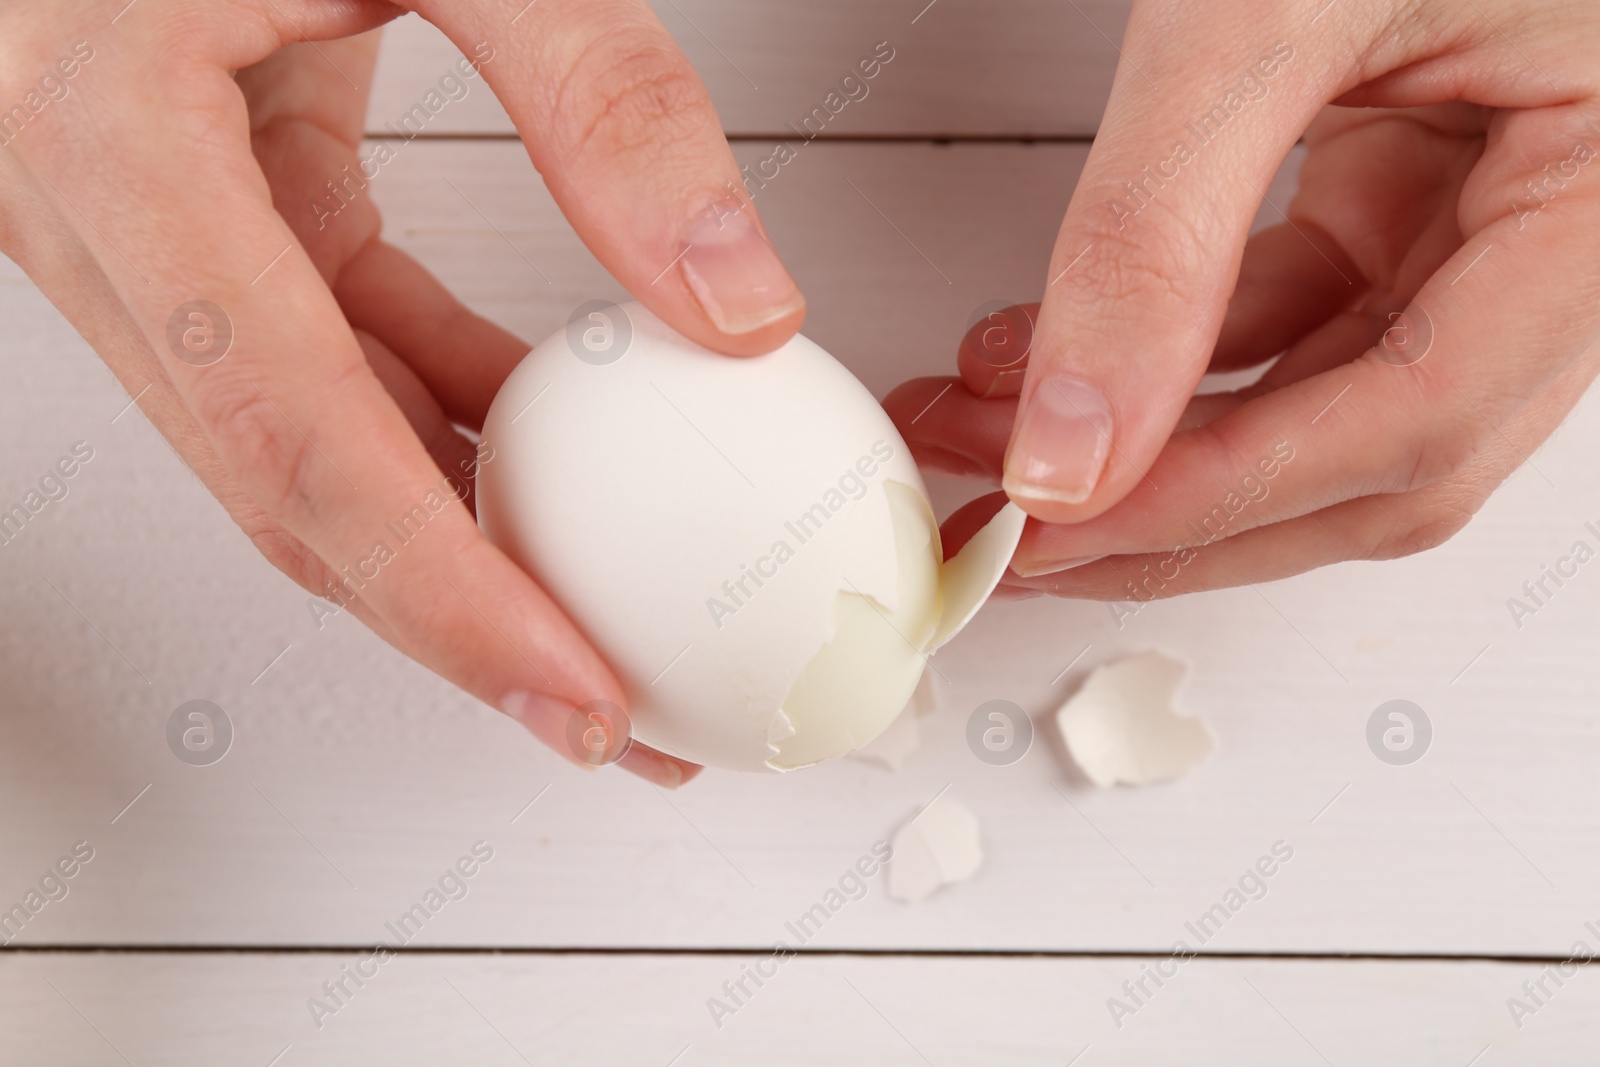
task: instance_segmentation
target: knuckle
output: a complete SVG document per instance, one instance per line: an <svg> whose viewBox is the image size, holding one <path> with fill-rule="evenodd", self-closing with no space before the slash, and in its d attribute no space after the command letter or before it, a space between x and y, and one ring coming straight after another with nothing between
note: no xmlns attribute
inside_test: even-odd
<svg viewBox="0 0 1600 1067"><path fill-rule="evenodd" d="M237 55L242 44L251 58L242 58L241 67L267 54L259 49L275 50L278 40L272 32L272 16L283 17L270 3L254 13L257 17L246 22L220 5L192 0L140 0L141 17L133 27L126 21L117 24L133 33L140 47L122 53L137 66L157 64L164 78L173 74L200 73L213 66L218 55ZM111 0L109 6L114 14L127 0ZM163 90L159 80L153 80L152 89Z"/></svg>
<svg viewBox="0 0 1600 1067"><path fill-rule="evenodd" d="M1469 464L1478 453L1478 445L1472 428L1463 425L1437 427L1415 444L1410 470L1395 488L1399 492L1412 492L1426 489L1458 473Z"/></svg>
<svg viewBox="0 0 1600 1067"><path fill-rule="evenodd" d="M1155 222L1125 226L1114 219L1092 212L1087 228L1080 231L1088 250L1080 262L1061 278L1065 296L1095 306L1100 313L1125 301L1132 301L1143 315L1153 303L1192 307L1201 306L1215 288L1204 281L1207 276L1205 250L1199 235L1187 222L1169 213L1158 226Z"/></svg>
<svg viewBox="0 0 1600 1067"><path fill-rule="evenodd" d="M1463 529L1471 519L1475 509L1454 504L1442 505L1431 505L1396 529L1385 530L1376 537L1365 557L1374 560L1391 560L1418 554L1441 546Z"/></svg>
<svg viewBox="0 0 1600 1067"><path fill-rule="evenodd" d="M252 544L267 561L301 587L316 595L322 595L332 580L333 571L299 539L264 517L262 521L245 526L245 530Z"/></svg>
<svg viewBox="0 0 1600 1067"><path fill-rule="evenodd" d="M596 156L603 160L654 152L694 130L711 104L707 92L688 61L667 43L643 32L603 35L586 47L562 78L554 111L557 121L556 141L570 156Z"/></svg>
<svg viewBox="0 0 1600 1067"><path fill-rule="evenodd" d="M1365 380L1385 393L1393 411L1402 414L1393 431L1397 444L1379 458L1384 465L1383 473L1375 475L1370 492L1402 494L1425 490L1461 472L1479 456L1492 416L1466 398L1452 378L1453 369L1442 360L1428 359L1411 366L1397 367L1385 363L1375 348L1365 351L1357 360Z"/></svg>
<svg viewBox="0 0 1600 1067"><path fill-rule="evenodd" d="M1215 422L1195 427L1185 432L1197 455L1202 458L1201 470L1214 473L1219 482L1216 503L1220 504L1223 492L1234 492L1243 480L1255 474L1259 458L1263 454L1260 444L1226 431ZM1230 527L1233 533L1248 527L1241 523Z"/></svg>
<svg viewBox="0 0 1600 1067"><path fill-rule="evenodd" d="M267 513L280 516L292 501L309 501L308 467L313 454L309 441L298 432L255 382L237 376L213 381L208 387L197 391L190 402L196 419L216 444L216 450Z"/></svg>

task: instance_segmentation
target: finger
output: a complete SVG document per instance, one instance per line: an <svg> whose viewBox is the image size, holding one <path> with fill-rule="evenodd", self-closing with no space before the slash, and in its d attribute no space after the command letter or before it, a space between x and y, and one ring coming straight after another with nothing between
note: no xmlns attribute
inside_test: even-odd
<svg viewBox="0 0 1600 1067"><path fill-rule="evenodd" d="M1108 512L1079 524L1033 524L1025 531L1011 567L1021 576L1039 576L1107 555L1167 552L1213 545L1256 529L1290 521L1345 501L1376 494L1402 494L1442 474L1437 471L1418 481L1418 454L1427 448L1426 431L1417 422L1397 434L1394 423L1414 416L1396 379L1386 381L1373 370L1400 370L1376 360L1347 364L1243 404L1200 427L1174 436L1149 473L1149 479ZM1467 435L1457 448L1475 445L1493 427L1459 425L1449 431L1457 438ZM1459 399L1452 408L1467 408Z"/></svg>
<svg viewBox="0 0 1600 1067"><path fill-rule="evenodd" d="M1233 394L1215 394L1235 397L1241 402L1263 396L1350 362L1369 351L1382 350L1389 359L1405 359L1397 350L1412 322L1408 319L1409 301L1370 293L1356 307L1340 313L1300 340L1253 384Z"/></svg>
<svg viewBox="0 0 1600 1067"><path fill-rule="evenodd" d="M1509 122L1501 152L1487 158L1462 201L1462 217L1482 227L1423 287L1408 315L1423 347L1399 361L1386 341L1357 362L1318 374L1243 405L1206 427L1175 437L1149 475L1165 492L1142 485L1120 507L1091 523L1027 531L1013 567L1021 574L1047 573L1055 562L1108 553L1169 550L1175 545L1200 545L1370 494L1410 492L1448 477L1483 448L1505 437L1504 426L1574 363L1583 363L1600 330L1600 314L1590 297L1597 273L1583 246L1567 237L1600 224L1600 193L1591 186L1572 186L1541 209L1537 228L1516 210L1516 182L1529 161L1562 157L1586 123L1582 114L1569 108L1564 124L1547 116Z"/></svg>
<svg viewBox="0 0 1600 1067"><path fill-rule="evenodd" d="M1454 210L1462 187L1482 148L1483 109L1452 104L1396 110L1324 109L1305 134L1311 152L1300 171L1298 192L1286 210L1286 222L1253 235L1246 246L1239 277L1212 359L1211 370L1250 366L1278 354L1360 298L1395 300L1398 312L1461 241Z"/></svg>
<svg viewBox="0 0 1600 1067"><path fill-rule="evenodd" d="M804 315L804 299L768 239L702 82L644 0L502 0L466 5L429 0L415 5L471 56L505 105L555 200L585 243L624 286L662 319L699 343L730 354L748 355L772 350L795 333Z"/></svg>
<svg viewBox="0 0 1600 1067"><path fill-rule="evenodd" d="M1472 512L1447 501L1448 494L1442 486L1408 497L1367 497L1339 504L1305 516L1249 530L1211 544L1174 547L1165 551L1092 557L1066 570L1029 577L1008 574L1002 585L1016 592L1042 593L1066 598L1139 603L1221 588L1273 581L1351 559L1385 559L1410 553L1410 546L1433 547L1413 540L1401 551L1401 534L1412 526L1430 496L1440 500L1434 513L1451 524L1431 527L1440 540L1459 529Z"/></svg>
<svg viewBox="0 0 1600 1067"><path fill-rule="evenodd" d="M1284 337L1301 332L1292 346L1252 385L1234 393L1195 398L1178 425L1179 432L1211 421L1242 403L1348 362L1367 350L1391 344L1404 331L1410 299L1463 243L1455 214L1461 191L1482 149L1482 137L1473 135L1459 104L1394 112L1340 114L1344 109L1330 108L1319 117L1306 137L1319 149L1302 169L1303 192L1289 208L1293 229L1324 235L1321 245L1340 240L1358 251L1347 263L1355 278L1373 279L1357 301L1311 329L1322 308L1264 342L1251 341L1254 330L1274 331L1262 318L1275 315L1271 302L1244 295L1244 277L1254 269L1269 277L1274 273L1264 263L1252 268L1253 249L1248 245L1240 283L1211 366L1214 370L1272 353ZM1326 257L1309 239L1299 243L1304 255L1329 262L1341 251L1333 247ZM1254 350L1229 352L1229 329ZM1371 169L1372 159L1386 160L1382 174ZM1279 264L1280 273L1294 274L1292 265ZM1282 293L1285 303L1296 300L1294 292ZM1345 288L1328 277L1327 286Z"/></svg>
<svg viewBox="0 0 1600 1067"><path fill-rule="evenodd" d="M1357 266L1332 237L1311 220L1274 226L1251 237L1244 250L1238 283L1230 301L1208 371L1227 371L1255 365L1279 354L1350 305L1364 290ZM980 397L1013 396L1021 393L1041 304L1016 305L989 313L969 329L958 348L958 367L963 382L971 392Z"/></svg>
<svg viewBox="0 0 1600 1067"><path fill-rule="evenodd" d="M619 761L620 767L662 788L675 788L690 781L702 771L703 767L663 753L638 743L633 743Z"/></svg>
<svg viewBox="0 0 1600 1067"><path fill-rule="evenodd" d="M1008 501L1004 493L991 493L968 502L951 515L941 526L941 546L944 559L949 560L978 532L994 518Z"/></svg>
<svg viewBox="0 0 1600 1067"><path fill-rule="evenodd" d="M999 485L1002 475L1003 456L1014 424L1017 402L1014 396L974 397L951 378L923 378L900 384L882 403L920 464L956 474L983 477ZM1245 402L1246 393L1217 393L1193 397L1177 425L1179 432L1208 423ZM1351 358L1346 352L1341 362Z"/></svg>
<svg viewBox="0 0 1600 1067"><path fill-rule="evenodd" d="M1295 224L1286 222L1254 234L1246 244L1235 289L1228 306L1208 369L1212 371L1232 370L1259 364L1288 349L1303 336L1319 327L1359 297L1366 287L1356 265L1332 236L1311 221Z"/></svg>
<svg viewBox="0 0 1600 1067"><path fill-rule="evenodd" d="M365 93L349 94L332 78L335 73L369 84L377 34L314 48L292 45L245 72L241 80L251 109L254 149L273 190L274 202L324 276L336 278L334 291L373 370L468 511L473 512L478 449L455 429L452 420L478 429L496 390L528 348L512 335L466 309L414 259L378 238L380 219L365 191L365 173L356 152L361 140ZM666 787L675 787L697 775L700 767L634 744L619 762L623 769ZM362 610L362 620L393 643L399 640L376 614ZM565 733L545 729L540 725L552 745L568 745ZM331 196L328 192L329 174L339 179Z"/></svg>
<svg viewBox="0 0 1600 1067"><path fill-rule="evenodd" d="M1300 192L1287 209L1287 221L1253 235L1246 244L1239 275L1208 370L1223 371L1253 365L1276 356L1367 293L1368 277L1380 279L1397 313L1443 259L1460 244L1452 210L1477 151L1462 151L1481 142L1481 110L1454 105L1379 112L1329 108L1306 135L1320 150L1302 167ZM1039 304L992 313L968 331L959 353L963 379L978 396L1019 393ZM1355 259L1332 230L1343 235L1362 255ZM1350 150L1336 149L1341 138L1352 145Z"/></svg>
<svg viewBox="0 0 1600 1067"><path fill-rule="evenodd" d="M882 404L919 463L957 474L984 476L998 482L1000 475L1000 463L1015 418L1016 402L1014 398L983 399L967 391L958 380L950 378L922 378L900 384L884 400Z"/></svg>
<svg viewBox="0 0 1600 1067"><path fill-rule="evenodd" d="M1221 371L1243 368L1271 359L1351 304L1364 290L1358 267L1331 236L1310 220L1271 227L1251 237L1244 250L1237 286L1231 298L1208 370ZM1041 304L1021 304L990 313L968 330L958 350L958 368L968 390L981 397L1020 395Z"/></svg>
<svg viewBox="0 0 1600 1067"><path fill-rule="evenodd" d="M980 397L1014 396L1020 393L1032 345L1033 334L1040 308L1038 303L1016 305L987 314L970 328L958 347L957 364L962 381L971 393Z"/></svg>
<svg viewBox="0 0 1600 1067"><path fill-rule="evenodd" d="M288 44L236 73L235 80L249 107L252 142L265 175L273 182L305 169L307 181L293 189L297 196L278 198L279 209L298 233L306 220L314 220L326 200L333 215L339 214L340 196L354 200L366 187L353 155L363 138L371 87L382 31L375 30L343 39ZM337 154L325 157L324 145L338 145Z"/></svg>
<svg viewBox="0 0 1600 1067"><path fill-rule="evenodd" d="M1239 393L1244 398L1257 398L1348 363L1382 342L1384 334L1400 320L1388 318L1392 314L1404 315L1405 304L1392 312L1386 303L1380 311L1369 310L1364 306L1339 313L1295 344L1256 382Z"/></svg>
<svg viewBox="0 0 1600 1067"><path fill-rule="evenodd" d="M478 431L500 386L530 349L525 342L464 306L410 255L377 238L364 245L340 271L333 291L351 324L376 336L410 368L451 421Z"/></svg>
<svg viewBox="0 0 1600 1067"><path fill-rule="evenodd" d="M1340 75L1333 66L1296 53L1286 23L1300 13L1268 8L1249 34L1199 8L1154 2L1135 6L1107 114L1059 233L1023 390L1023 402L1006 461L1005 489L1029 513L1051 522L1078 522L1102 513L1140 484L1206 370L1239 269L1242 251L1265 187ZM1235 88L1219 98L1220 72L1229 72ZM1195 47L1171 48L1174 39L1192 41Z"/></svg>
<svg viewBox="0 0 1600 1067"><path fill-rule="evenodd" d="M1066 597L1136 603L1207 590L1276 580L1342 561L1401 558L1437 547L1459 531L1505 477L1526 459L1573 408L1594 379L1593 357L1570 365L1537 403L1529 406L1453 478L1406 495L1362 497L1284 522L1258 528L1203 546L1137 555L1109 556L1066 571L1029 578L1008 574L1002 587L1015 596L1045 593Z"/></svg>
<svg viewBox="0 0 1600 1067"><path fill-rule="evenodd" d="M115 169L106 166L106 147L89 139L39 139L29 146L30 163L46 173L65 215L86 220L85 239L223 464L247 496L345 578L331 596L364 604L384 620L404 650L489 703L517 710L530 725L559 721L587 699L623 700L619 683L556 606L517 567L480 536L468 512L447 493L434 464L369 364L313 263L267 199L249 147L239 133L247 127L244 103L227 70L166 59L158 78L135 61L101 69L109 129L141 131L137 151L119 155ZM222 307L232 324L233 344L220 361L199 365L181 358L166 337L173 310L199 297ZM169 86L172 99L150 99L151 86ZM395 521L414 521L414 532L395 535ZM130 55L156 57L160 50L152 43ZM163 116L157 124L144 121L149 106Z"/></svg>
<svg viewBox="0 0 1600 1067"><path fill-rule="evenodd" d="M292 45L240 73L239 82L250 108L253 150L272 191L274 204L332 289L352 326L369 334L410 367L451 420L477 430L498 387L529 348L515 336L467 310L417 261L380 239L381 220L369 187L390 148L384 146L361 152L366 92L352 89L347 78L365 87L375 60L377 33L316 46Z"/></svg>
<svg viewBox="0 0 1600 1067"><path fill-rule="evenodd" d="M363 331L357 330L356 337L375 376L402 413L447 483L469 512L475 513L474 490L478 456L478 449L456 429L426 386L411 368L379 341Z"/></svg>

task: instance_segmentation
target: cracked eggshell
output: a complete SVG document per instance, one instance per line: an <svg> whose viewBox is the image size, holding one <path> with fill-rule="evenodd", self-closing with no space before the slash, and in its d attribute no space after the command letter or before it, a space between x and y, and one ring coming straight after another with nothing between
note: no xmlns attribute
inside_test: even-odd
<svg viewBox="0 0 1600 1067"><path fill-rule="evenodd" d="M856 750L883 731L911 697L940 628L944 602L938 532L915 461L878 402L845 367L803 336L756 358L725 358L682 337L637 303L606 311L627 317L632 340L620 356L603 362L580 358L565 331L537 346L506 380L486 419L483 437L495 449L495 462L481 466L477 488L479 521L486 534L551 593L622 678L635 739L683 759L723 768L764 771L793 769ZM964 618L975 611L1004 569L1003 559L991 577L967 578L949 598Z"/></svg>
<svg viewBox="0 0 1600 1067"><path fill-rule="evenodd" d="M1217 745L1205 721L1177 713L1173 700L1188 669L1184 663L1154 650L1098 667L1056 714L1057 724L1072 759L1096 785L1146 785L1178 778L1209 757Z"/></svg>
<svg viewBox="0 0 1600 1067"><path fill-rule="evenodd" d="M942 566L940 579L944 600L943 611L931 645L935 649L943 646L969 623L1000 582L1023 533L1028 514L1009 501Z"/></svg>
<svg viewBox="0 0 1600 1067"><path fill-rule="evenodd" d="M976 814L953 798L939 798L896 830L891 843L892 852L886 889L891 898L907 901L919 901L944 886L966 880L976 873L982 863L981 831Z"/></svg>

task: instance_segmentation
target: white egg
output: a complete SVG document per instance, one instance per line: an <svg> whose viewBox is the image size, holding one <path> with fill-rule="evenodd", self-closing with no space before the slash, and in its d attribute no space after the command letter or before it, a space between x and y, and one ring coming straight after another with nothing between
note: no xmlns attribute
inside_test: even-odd
<svg viewBox="0 0 1600 1067"><path fill-rule="evenodd" d="M921 678L929 654L966 624L997 584L1020 537L1025 516L1010 504L948 563L942 563L938 529L911 452L875 399L840 363L802 336L756 359L720 356L682 337L637 303L619 307L595 302L565 330L536 347L509 377L491 407L483 433L496 458L479 469L478 517L485 534L552 594L625 683L634 739L686 760L729 769L785 772L848 753L875 739L899 714Z"/></svg>

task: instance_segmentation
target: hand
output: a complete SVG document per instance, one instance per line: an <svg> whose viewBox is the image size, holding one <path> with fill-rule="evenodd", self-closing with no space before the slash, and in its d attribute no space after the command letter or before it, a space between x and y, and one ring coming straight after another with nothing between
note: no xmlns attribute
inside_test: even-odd
<svg viewBox="0 0 1600 1067"><path fill-rule="evenodd" d="M1600 263L1591 252L1600 221L1600 8L1555 0L1314 0L1281 4L1136 0L1107 114L1060 231L1041 305L1012 309L972 328L958 354L962 383L917 419L946 381L908 382L887 401L915 451L932 463L993 476L1034 518L1015 558L1008 589L1112 600L1140 600L1282 577L1341 560L1394 558L1434 547L1451 536L1566 415L1595 376ZM1246 239L1271 177L1304 130L1306 153L1299 191L1278 225ZM1202 374L1257 366L1283 353L1256 385L1231 394L1194 396ZM991 500L956 520L952 541L998 505Z"/></svg>
<svg viewBox="0 0 1600 1067"><path fill-rule="evenodd" d="M415 261L381 239L378 214L360 186L362 129L378 27L402 11L378 0L142 0L0 7L0 224L0 248L20 265L97 350L158 428L271 562L300 584L349 608L385 640L509 715L578 763L566 735L576 707L594 699L624 704L623 687L553 602L478 532L470 510L470 479L484 456L454 426L480 427L492 396L528 346L463 308ZM765 239L704 89L643 0L481 0L417 5L471 57L456 83L481 75L506 104L555 198L589 247L623 284L679 331L730 355L769 351L798 329L804 301ZM621 762L659 785L684 781L699 768L635 745ZM388 527L409 514L421 532L401 543ZM628 740L611 730L606 759ZM349 195L331 200L330 180Z"/></svg>

